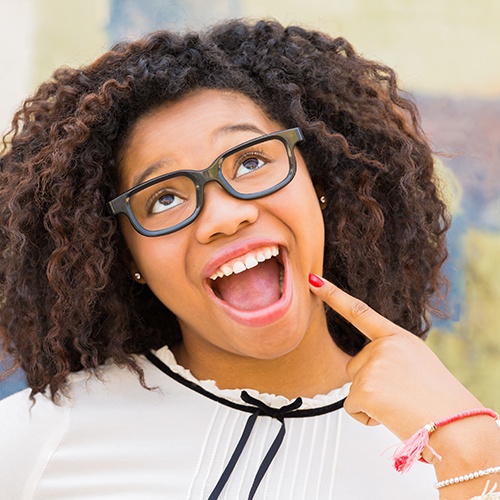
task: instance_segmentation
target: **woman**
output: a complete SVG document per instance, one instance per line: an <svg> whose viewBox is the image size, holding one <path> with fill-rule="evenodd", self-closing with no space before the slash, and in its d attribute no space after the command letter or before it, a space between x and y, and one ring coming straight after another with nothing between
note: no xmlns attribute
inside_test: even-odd
<svg viewBox="0 0 500 500"><path fill-rule="evenodd" d="M58 70L16 114L9 144L2 155L2 316L4 343L16 362L25 369L30 389L0 403L3 426L0 479L8 498L287 498L437 498L433 468L439 481L472 473L470 478L439 484L443 499L473 498L499 479L500 432L489 412L452 376L421 341L429 329L431 302L442 286L440 268L446 256L444 237L449 218L436 186L431 151L420 128L415 105L400 96L392 70L359 57L345 40L271 22L228 22L201 35L158 32L136 42L119 44L87 68ZM435 466L417 463L406 476L396 474L386 450L431 421L442 421L420 457ZM408 453L399 451L396 463L399 469Z"/></svg>

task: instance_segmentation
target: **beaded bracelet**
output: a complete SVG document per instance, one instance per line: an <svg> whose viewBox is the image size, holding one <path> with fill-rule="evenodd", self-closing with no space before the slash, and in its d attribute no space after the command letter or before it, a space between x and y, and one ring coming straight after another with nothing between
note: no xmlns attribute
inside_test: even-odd
<svg viewBox="0 0 500 500"><path fill-rule="evenodd" d="M454 484L464 482L484 476L495 473L500 472L500 466L495 466L497 467L493 467L486 469L477 471L467 474L448 479L438 482L434 485L436 489L438 489Z"/></svg>
<svg viewBox="0 0 500 500"><path fill-rule="evenodd" d="M431 433L435 432L438 428L461 419L479 415L487 415L499 420L499 415L493 410L486 408L478 408L461 412L457 414L435 422L431 422L419 430L397 448L393 456L394 466L397 471L402 473L407 471L421 456L422 451L427 447L435 457L440 461L442 457L429 445L429 438Z"/></svg>

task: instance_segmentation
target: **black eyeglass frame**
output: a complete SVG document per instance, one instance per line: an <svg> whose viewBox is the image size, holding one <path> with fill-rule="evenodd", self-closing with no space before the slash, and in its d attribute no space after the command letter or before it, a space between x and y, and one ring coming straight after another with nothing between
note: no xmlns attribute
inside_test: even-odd
<svg viewBox="0 0 500 500"><path fill-rule="evenodd" d="M202 171L192 170L181 170L169 173L156 177L138 185L124 192L105 204L112 215L124 214L129 220L134 229L140 234L147 237L156 237L171 234L191 224L199 215L203 207L204 195L204 187L208 182L215 181L227 192L235 198L243 200L252 200L264 197L274 193L286 186L294 177L296 173L296 158L294 152L295 145L304 140L301 129L297 127L263 135L245 142L226 151L216 158L212 164ZM221 167L225 158L251 146L264 142L271 139L278 139L284 144L288 155L289 167L288 175L279 183L269 189L255 193L243 194L236 191L222 175ZM130 198L136 193L153 185L178 176L184 176L189 178L193 181L196 191L196 207L192 215L182 222L169 228L158 230L148 230L140 225L130 206Z"/></svg>

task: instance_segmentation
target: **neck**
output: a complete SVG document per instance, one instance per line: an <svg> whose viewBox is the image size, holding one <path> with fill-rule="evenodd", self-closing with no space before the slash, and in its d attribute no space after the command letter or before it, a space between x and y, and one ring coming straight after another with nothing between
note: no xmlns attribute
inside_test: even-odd
<svg viewBox="0 0 500 500"><path fill-rule="evenodd" d="M340 387L349 381L346 372L346 366L350 357L337 347L327 330L325 321L322 328L313 332L309 331L301 342L293 351L274 359L258 359L240 356L228 352L212 355L209 349L204 350L202 357L192 356L189 346L182 342L173 346L172 350L179 364L190 370L200 380L208 379L215 380L220 389L250 388L262 393L281 395L291 399L298 397L313 397L319 394L325 394L336 388Z"/></svg>

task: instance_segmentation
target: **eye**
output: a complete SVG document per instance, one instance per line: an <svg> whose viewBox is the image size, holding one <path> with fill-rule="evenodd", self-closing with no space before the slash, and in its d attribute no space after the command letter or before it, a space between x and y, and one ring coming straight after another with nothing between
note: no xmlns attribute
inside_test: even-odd
<svg viewBox="0 0 500 500"><path fill-rule="evenodd" d="M266 165L267 161L265 157L260 153L251 152L253 153L246 153L243 157L239 159L238 163L235 168L236 171L234 177L237 178L250 173L254 172L259 169Z"/></svg>
<svg viewBox="0 0 500 500"><path fill-rule="evenodd" d="M159 192L154 195L148 202L147 207L147 212L150 214L156 214L164 212L169 210L179 205L185 201L178 196L170 192Z"/></svg>

